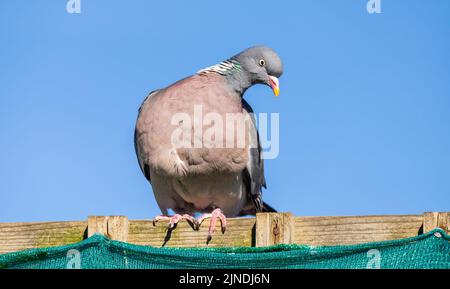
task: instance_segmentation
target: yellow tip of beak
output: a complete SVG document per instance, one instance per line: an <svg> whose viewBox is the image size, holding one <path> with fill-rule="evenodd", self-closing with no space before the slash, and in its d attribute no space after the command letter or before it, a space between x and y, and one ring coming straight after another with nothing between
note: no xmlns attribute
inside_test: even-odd
<svg viewBox="0 0 450 289"><path fill-rule="evenodd" d="M275 95L276 96L280 95L279 94L279 82L278 78L269 75L269 81L268 83L272 88Z"/></svg>
<svg viewBox="0 0 450 289"><path fill-rule="evenodd" d="M274 86L273 91L276 97L280 96L279 95L279 91L280 91L279 87L275 87Z"/></svg>

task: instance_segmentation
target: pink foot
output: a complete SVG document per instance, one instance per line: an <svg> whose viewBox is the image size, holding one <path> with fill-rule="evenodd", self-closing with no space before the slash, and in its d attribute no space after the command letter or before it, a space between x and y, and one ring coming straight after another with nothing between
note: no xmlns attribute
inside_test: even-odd
<svg viewBox="0 0 450 289"><path fill-rule="evenodd" d="M209 244L209 242L212 238L212 234L214 233L217 220L218 219L220 220L221 224L221 228L222 234L225 233L227 223L226 222L226 217L223 213L220 208L216 208L218 209L213 210L213 212L209 214L203 214L198 220L198 226L200 226L203 221L208 218L212 218L211 219L208 231L207 241Z"/></svg>
<svg viewBox="0 0 450 289"><path fill-rule="evenodd" d="M165 220L169 220L169 223L168 228L171 229L175 228L175 227L178 223L180 221L184 219L188 221L195 230L198 226L198 224L197 220L193 217L187 214L182 215L178 214L176 214L172 216L168 216L160 215L155 217L153 221L153 225L155 226L157 221Z"/></svg>

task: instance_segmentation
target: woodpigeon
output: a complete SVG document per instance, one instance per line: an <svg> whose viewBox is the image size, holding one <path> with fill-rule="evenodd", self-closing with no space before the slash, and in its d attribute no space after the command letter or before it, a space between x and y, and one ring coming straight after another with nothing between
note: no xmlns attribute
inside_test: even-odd
<svg viewBox="0 0 450 289"><path fill-rule="evenodd" d="M261 147L252 108L242 97L248 88L255 84L264 84L270 86L277 97L279 93L279 85L278 78L283 74L283 65L279 56L270 48L263 46L256 46L247 49L223 62L204 69L165 88L153 91L146 97L139 109L134 138L136 152L141 170L151 184L157 202L163 215L156 217L155 221L164 219L169 220L169 227L173 228L181 219L187 219L197 230L204 218L211 218L208 236L209 241L219 218L224 233L226 226L226 217L232 217L248 215L275 210L262 201L262 187L266 187ZM235 126L228 127L230 116L240 119L251 120L249 125L245 125L245 138L239 143L239 129L234 130ZM198 220L193 217L198 213L204 213ZM169 209L173 210L176 214L168 217Z"/></svg>

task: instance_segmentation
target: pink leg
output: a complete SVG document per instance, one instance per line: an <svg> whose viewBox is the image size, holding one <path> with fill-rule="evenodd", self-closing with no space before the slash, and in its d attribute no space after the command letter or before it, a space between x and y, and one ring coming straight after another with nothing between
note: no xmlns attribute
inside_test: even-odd
<svg viewBox="0 0 450 289"><path fill-rule="evenodd" d="M195 220L195 218L187 214L182 215L178 214L176 214L172 216L168 216L160 215L155 217L153 221L153 224L155 227L156 223L157 222L163 220L169 220L169 224L168 227L169 229L173 229L178 223L180 221L184 219L188 221L193 227L195 230L198 226L197 220Z"/></svg>
<svg viewBox="0 0 450 289"><path fill-rule="evenodd" d="M200 226L203 221L208 218L211 218L210 225L208 230L208 234L207 241L208 243L210 241L215 230L217 219L219 219L221 223L221 229L222 233L225 233L227 223L226 222L226 217L223 213L220 208L216 208L218 209L213 210L213 212L209 214L203 214L198 220L198 225Z"/></svg>

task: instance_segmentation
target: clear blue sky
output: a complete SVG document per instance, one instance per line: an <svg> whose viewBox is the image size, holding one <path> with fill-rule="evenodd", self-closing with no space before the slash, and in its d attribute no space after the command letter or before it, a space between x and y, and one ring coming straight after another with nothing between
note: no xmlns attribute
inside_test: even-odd
<svg viewBox="0 0 450 289"><path fill-rule="evenodd" d="M0 2L0 221L84 220L89 215L126 215L132 218L151 218L159 212L150 187L139 170L133 146L133 133L138 107L148 92L165 86L255 44L265 44L278 51L285 64L285 74L280 78L281 94L276 100L269 88L262 86L252 87L245 96L257 112L278 112L280 116L280 156L265 163L268 186L264 196L266 201L281 211L290 211L298 215L412 214L427 211L450 211L450 1L382 0L382 14L367 14L366 0L310 1L140 1L81 0L81 14L66 14L66 0L10 0Z"/></svg>

